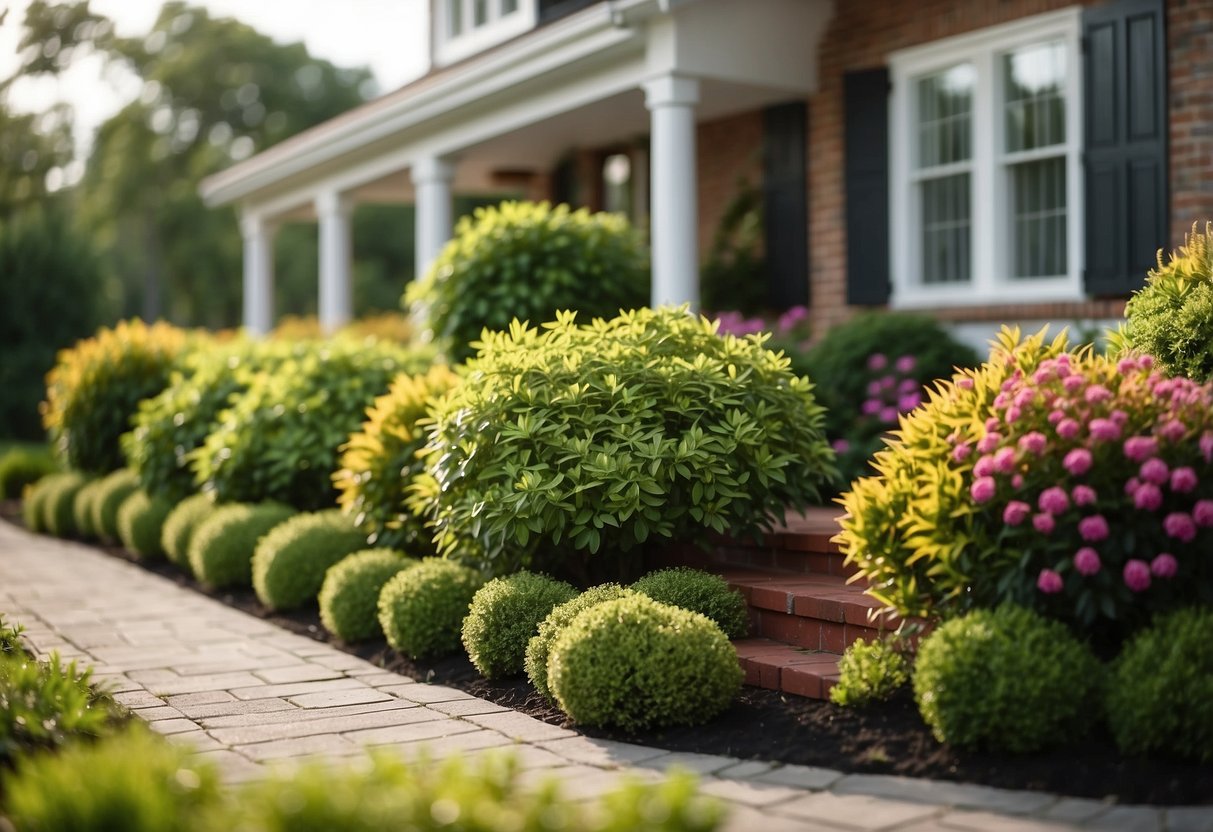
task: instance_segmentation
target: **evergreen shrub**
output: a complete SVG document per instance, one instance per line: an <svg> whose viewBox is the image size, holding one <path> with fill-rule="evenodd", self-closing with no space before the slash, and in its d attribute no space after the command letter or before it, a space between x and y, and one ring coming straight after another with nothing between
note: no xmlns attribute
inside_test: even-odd
<svg viewBox="0 0 1213 832"><path fill-rule="evenodd" d="M182 568L189 568L189 550L192 537L197 526L211 515L217 506L211 494L202 493L191 496L176 504L165 518L162 529L161 545L168 559Z"/></svg>
<svg viewBox="0 0 1213 832"><path fill-rule="evenodd" d="M414 659L441 657L459 650L462 623L474 595L484 582L482 575L473 569L445 559L431 557L423 559L417 564L398 573L385 584L378 599L378 611L380 624L389 644L398 651Z"/></svg>
<svg viewBox="0 0 1213 832"><path fill-rule="evenodd" d="M526 675L538 692L550 701L554 701L548 682L547 669L551 648L560 632L583 611L606 601L635 596L634 590L612 583L591 587L570 600L556 606L551 611L539 624L536 633L527 643L524 661Z"/></svg>
<svg viewBox="0 0 1213 832"><path fill-rule="evenodd" d="M118 536L125 548L141 559L154 559L161 558L165 555L162 543L163 527L174 504L163 498L152 498L145 491L137 490L124 501L119 509L117 519Z"/></svg>
<svg viewBox="0 0 1213 832"><path fill-rule="evenodd" d="M138 476L129 469L121 469L107 475L98 482L91 508L91 528L95 536L108 543L115 543L118 539L118 511L123 502L139 488Z"/></svg>
<svg viewBox="0 0 1213 832"><path fill-rule="evenodd" d="M634 583L631 588L655 601L702 614L715 622L730 639L741 638L747 634L749 626L748 606L743 596L729 586L722 577L684 566L651 572Z"/></svg>
<svg viewBox="0 0 1213 832"><path fill-rule="evenodd" d="M539 623L545 619L557 605L567 602L579 594L572 585L543 575L522 571L512 575L491 580L476 592L462 626L462 641L470 659L480 673L489 679L521 675L523 671L527 644L536 633Z"/></svg>
<svg viewBox="0 0 1213 832"><path fill-rule="evenodd" d="M354 526L351 520L335 508L325 511L298 514L276 527L257 544L252 561L252 585L260 601L270 609L280 611L294 609L316 601L328 569L350 554L366 547L366 535Z"/></svg>
<svg viewBox="0 0 1213 832"><path fill-rule="evenodd" d="M275 527L295 514L290 507L272 503L256 504L231 503L218 506L195 528L189 543L188 562L193 575L201 582L213 588L233 587L248 587L252 585L253 557L259 541Z"/></svg>
<svg viewBox="0 0 1213 832"><path fill-rule="evenodd" d="M889 699L910 681L910 663L904 654L889 640L875 640L867 643L861 640L854 642L846 648L838 663L839 680L830 690L829 697L831 702L842 707L861 707L875 702Z"/></svg>
<svg viewBox="0 0 1213 832"><path fill-rule="evenodd" d="M326 630L349 644L383 635L378 618L378 598L386 582L399 572L416 564L416 560L406 557L402 552L388 549L368 549L349 554L327 570L318 597L321 621Z"/></svg>
<svg viewBox="0 0 1213 832"><path fill-rule="evenodd" d="M27 485L31 485L45 476L58 470L58 466L49 450L26 448L12 448L0 456L0 499L16 499L21 497Z"/></svg>

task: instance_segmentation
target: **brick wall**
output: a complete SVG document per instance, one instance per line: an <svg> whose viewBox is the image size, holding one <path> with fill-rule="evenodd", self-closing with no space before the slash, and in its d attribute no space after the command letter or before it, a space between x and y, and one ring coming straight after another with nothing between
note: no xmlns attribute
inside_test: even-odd
<svg viewBox="0 0 1213 832"><path fill-rule="evenodd" d="M761 111L753 111L698 124L697 133L698 225L698 236L701 253L706 254L710 248L724 211L746 182L751 186L762 187L762 164L763 120Z"/></svg>
<svg viewBox="0 0 1213 832"><path fill-rule="evenodd" d="M1167 30L1169 73L1171 217L1172 243L1178 245L1194 222L1213 221L1213 0L1167 0Z"/></svg>

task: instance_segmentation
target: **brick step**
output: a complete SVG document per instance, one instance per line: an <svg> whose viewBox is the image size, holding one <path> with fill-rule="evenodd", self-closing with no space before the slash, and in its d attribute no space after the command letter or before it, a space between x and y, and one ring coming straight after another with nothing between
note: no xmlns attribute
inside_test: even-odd
<svg viewBox="0 0 1213 832"><path fill-rule="evenodd" d="M815 699L825 699L838 678L838 654L807 650L762 637L752 637L734 641L740 664L745 674L745 684L762 688Z"/></svg>

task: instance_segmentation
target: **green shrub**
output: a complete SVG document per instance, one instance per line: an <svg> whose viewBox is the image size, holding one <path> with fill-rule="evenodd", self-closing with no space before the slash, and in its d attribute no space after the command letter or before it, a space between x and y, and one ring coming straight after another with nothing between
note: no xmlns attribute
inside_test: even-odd
<svg viewBox="0 0 1213 832"><path fill-rule="evenodd" d="M44 497L42 523L44 529L51 535L61 538L68 538L76 535L75 512L75 499L81 489L89 483L91 478L79 472L71 471L47 479L46 493Z"/></svg>
<svg viewBox="0 0 1213 832"><path fill-rule="evenodd" d="M648 292L647 252L642 239L623 216L570 209L566 204L553 208L547 203L507 202L495 207L478 208L472 217L461 218L453 236L423 278L409 285L405 300L420 313L436 337L447 342L454 358L464 359L474 351L468 346L479 339L483 330L505 330L513 320L549 320L560 310L579 310L586 318L615 315L621 308L633 308L645 303Z"/></svg>
<svg viewBox="0 0 1213 832"><path fill-rule="evenodd" d="M35 450L24 448L12 448L0 457L0 499L15 499L20 498L26 486L31 485L47 475L57 471L58 467L48 449Z"/></svg>
<svg viewBox="0 0 1213 832"><path fill-rule="evenodd" d="M367 420L342 448L341 467L334 476L341 506L367 534L368 541L375 545L398 547L414 553L432 550L431 536L422 523L405 505L407 489L425 466L418 453L427 440L420 423L426 418L430 402L449 391L459 378L444 365L436 365L423 375L397 377L387 394L378 398L367 414Z"/></svg>
<svg viewBox="0 0 1213 832"><path fill-rule="evenodd" d="M104 474L123 467L119 437L129 429L129 422L141 400L157 394L168 385L174 362L187 343L185 333L164 323L147 326L137 319L120 323L112 329L102 328L94 337L80 341L71 349L63 350L47 378L47 401L44 407L44 421L60 459L69 467L95 474Z"/></svg>
<svg viewBox="0 0 1213 832"><path fill-rule="evenodd" d="M249 587L252 583L252 561L258 542L276 526L295 514L292 508L278 504L228 504L219 506L194 529L188 549L188 562L192 572L199 581L211 587L218 588L230 586Z"/></svg>
<svg viewBox="0 0 1213 832"><path fill-rule="evenodd" d="M476 592L462 626L462 642L473 664L487 679L515 676L523 672L527 644L536 633L539 623L545 619L557 605L565 603L577 596L577 590L569 584L546 576L523 571L509 576L491 580Z"/></svg>
<svg viewBox="0 0 1213 832"><path fill-rule="evenodd" d="M0 613L0 660L20 654L25 654L19 638L25 629L19 624L9 624L5 622L4 616Z"/></svg>
<svg viewBox="0 0 1213 832"><path fill-rule="evenodd" d="M17 829L39 832L204 832L206 826L199 817L214 808L222 798L218 773L214 766L200 761L187 746L172 744L146 729L134 727L102 742L77 744L54 755L42 754L19 759L14 774L5 781L7 813Z"/></svg>
<svg viewBox="0 0 1213 832"><path fill-rule="evenodd" d="M655 571L645 576L633 584L632 588L655 601L702 614L715 622L730 639L741 638L747 634L749 622L748 606L743 596L731 588L723 578L699 570L683 567Z"/></svg>
<svg viewBox="0 0 1213 832"><path fill-rule="evenodd" d="M516 324L509 333L491 333L461 384L435 405L435 425L426 449L427 469L413 487L412 506L430 518L442 554L475 552L494 573L506 574L530 563L563 565L605 548L604 564L651 538L703 539L711 532L751 533L768 528L788 510L815 499L820 484L833 473L832 456L821 430L822 413L808 381L789 372L786 359L764 349L760 338L718 337L709 321L670 308L632 312L579 327L567 313L541 331Z"/></svg>
<svg viewBox="0 0 1213 832"><path fill-rule="evenodd" d="M1111 337L1113 351L1133 351L1153 356L1169 374L1191 378L1200 381L1213 381L1213 225L1207 225L1203 234L1194 223L1185 245L1173 252L1165 264L1159 251L1157 268L1149 272L1145 286L1130 298L1125 309L1126 320L1121 332Z"/></svg>
<svg viewBox="0 0 1213 832"><path fill-rule="evenodd" d="M273 372L258 373L244 393L237 395L201 446L188 454L198 483L213 491L219 501L257 502L270 500L289 504L301 510L314 510L335 504L336 495L330 474L335 471L339 448L360 425L366 410L400 372L416 372L424 362L424 355L387 342L336 340L307 346Z"/></svg>
<svg viewBox="0 0 1213 832"><path fill-rule="evenodd" d="M587 726L609 726L631 731L707 722L729 706L741 687L743 675L733 646L715 623L702 615L655 602L641 595L604 602L580 613L554 640L548 662L548 683L557 703L574 721Z"/></svg>
<svg viewBox="0 0 1213 832"><path fill-rule="evenodd" d="M99 538L94 522L96 501L104 478L88 480L75 494L72 504L72 522L75 536L83 540L93 540Z"/></svg>
<svg viewBox="0 0 1213 832"><path fill-rule="evenodd" d="M91 670L79 671L74 661L64 666L57 653L52 653L50 662L40 663L20 652L14 651L0 655L0 742L0 768L36 749L56 747L80 737L101 735L109 731L114 714L105 700L99 699L89 686Z"/></svg>
<svg viewBox="0 0 1213 832"><path fill-rule="evenodd" d="M95 534L106 542L118 541L118 511L123 502L139 488L138 476L129 469L123 469L112 473L100 480L92 507L92 527Z"/></svg>
<svg viewBox="0 0 1213 832"><path fill-rule="evenodd" d="M211 515L216 508L212 495L203 493L189 497L174 506L166 517L162 527L161 547L170 561L183 568L189 568L189 550L192 537L197 526Z"/></svg>
<svg viewBox="0 0 1213 832"><path fill-rule="evenodd" d="M1108 723L1119 748L1127 754L1155 754L1172 755L1206 763L1213 761L1213 639L1213 610L1204 608L1177 611L1158 618L1151 627L1138 633L1113 664L1106 697Z"/></svg>
<svg viewBox="0 0 1213 832"><path fill-rule="evenodd" d="M46 475L26 488L23 493L22 515L24 524L29 531L38 533L47 532L46 511L48 497L59 483L65 478L74 476L69 472L60 472Z"/></svg>
<svg viewBox="0 0 1213 832"><path fill-rule="evenodd" d="M913 678L913 690L922 716L940 742L963 748L980 747L1026 753L1082 736L1090 726L1101 688L1102 668L1086 646L1076 640L1062 623L1047 620L1027 609L1008 605L992 610L978 610L942 624L920 643Z"/></svg>
<svg viewBox="0 0 1213 832"><path fill-rule="evenodd" d="M335 509L318 512L300 514L278 525L258 543L252 560L252 584L260 601L272 610L290 610L316 601L327 570L348 555L366 547L366 535L356 528L350 519Z"/></svg>
<svg viewBox="0 0 1213 832"><path fill-rule="evenodd" d="M536 634L528 641L525 654L524 667L527 676L538 692L550 701L554 701L548 684L547 669L551 648L558 634L583 611L606 601L634 596L636 592L616 584L603 584L586 590L574 598L553 608L549 614L539 623Z"/></svg>
<svg viewBox="0 0 1213 832"><path fill-rule="evenodd" d="M122 503L118 511L117 520L118 536L125 548L142 559L160 558L164 556L162 541L163 527L173 506L168 500L161 498L151 498L145 491L137 490Z"/></svg>
<svg viewBox="0 0 1213 832"><path fill-rule="evenodd" d="M323 583L318 595L321 621L325 629L347 643L368 639L382 635L378 617L378 599L383 587L394 575L416 563L401 552L387 549L369 549L348 555L326 571Z"/></svg>
<svg viewBox="0 0 1213 832"><path fill-rule="evenodd" d="M831 688L829 696L832 703L845 707L861 707L874 702L888 699L910 681L910 664L906 657L891 643L885 639L870 642L856 641L847 647L839 661L839 681Z"/></svg>
<svg viewBox="0 0 1213 832"><path fill-rule="evenodd" d="M378 600L379 622L388 642L394 649L415 659L443 656L457 651L460 645L461 626L473 597L484 581L482 575L471 568L439 558L424 558L417 564L395 575L384 585Z"/></svg>

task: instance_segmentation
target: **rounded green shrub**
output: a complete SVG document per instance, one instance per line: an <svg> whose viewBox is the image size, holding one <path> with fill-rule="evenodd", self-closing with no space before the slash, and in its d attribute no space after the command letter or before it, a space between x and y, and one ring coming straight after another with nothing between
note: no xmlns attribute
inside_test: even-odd
<svg viewBox="0 0 1213 832"><path fill-rule="evenodd" d="M566 603L578 595L573 585L543 575L522 571L509 576L491 580L476 592L462 626L462 642L472 662L482 675L489 679L520 675L523 671L527 644L536 633L538 626L557 605Z"/></svg>
<svg viewBox="0 0 1213 832"><path fill-rule="evenodd" d="M373 638L383 634L378 619L378 599L383 587L393 576L417 562L398 551L387 549L369 549L349 554L327 570L318 597L321 621L326 630L347 643Z"/></svg>
<svg viewBox="0 0 1213 832"><path fill-rule="evenodd" d="M129 469L121 469L106 476L99 481L92 507L92 530L96 536L107 542L118 541L117 517L119 508L126 499L139 488L138 476Z"/></svg>
<svg viewBox="0 0 1213 832"><path fill-rule="evenodd" d="M219 506L195 528L189 543L188 560L192 573L200 582L215 588L231 586L249 587L252 582L252 564L254 553L259 541L276 526L292 516L295 512L290 507L272 503L258 504L227 504Z"/></svg>
<svg viewBox="0 0 1213 832"><path fill-rule="evenodd" d="M669 307L656 311L643 309L578 327L570 313L537 331L518 323L508 333L490 333L459 386L435 405L434 424L426 449L428 469L414 483L410 505L429 518L442 554L480 557L487 571L505 575L527 564L555 568L606 550L599 562L612 567L621 553L656 537L693 541L727 530L741 535L768 529L792 507L815 500L820 485L833 474L832 455L821 430L822 414L808 380L790 373L787 359L765 349L761 339L717 335L713 323Z"/></svg>
<svg viewBox="0 0 1213 832"><path fill-rule="evenodd" d="M384 585L378 600L379 622L389 644L398 651L415 659L437 657L456 652L459 648L462 623L474 595L484 582L483 576L474 569L440 558L430 557L395 575Z"/></svg>
<svg viewBox="0 0 1213 832"><path fill-rule="evenodd" d="M27 529L32 532L38 533L47 532L46 513L47 498L59 481L66 476L70 476L70 472L59 472L46 475L27 487L23 493L22 511L23 521Z"/></svg>
<svg viewBox="0 0 1213 832"><path fill-rule="evenodd" d="M188 556L191 539L197 526L212 514L217 507L212 495L203 493L189 497L174 506L165 519L162 529L161 546L170 561L183 568L189 568L189 560Z"/></svg>
<svg viewBox="0 0 1213 832"><path fill-rule="evenodd" d="M877 640L870 642L856 641L847 647L838 663L839 679L829 692L830 701L842 707L859 707L890 698L910 681L910 664L906 656L887 640Z"/></svg>
<svg viewBox="0 0 1213 832"><path fill-rule="evenodd" d="M142 559L150 559L164 557L162 541L163 526L174 505L165 498L151 498L145 491L136 490L122 504L118 511L117 520L118 536L125 548Z"/></svg>
<svg viewBox="0 0 1213 832"><path fill-rule="evenodd" d="M459 378L444 365L438 364L422 375L397 377L387 394L377 399L367 414L367 420L342 448L340 468L334 475L334 481L340 493L339 504L367 534L368 541L375 545L400 547L412 552L432 550L431 536L422 523L406 506L406 494L415 476L423 470L424 463L417 454L427 441L421 423L427 416L431 402L455 386Z"/></svg>
<svg viewBox="0 0 1213 832"><path fill-rule="evenodd" d="M978 610L942 624L920 643L913 678L913 690L921 715L939 741L959 747L1029 752L1082 736L1090 726L1101 686L1102 668L1087 647L1078 641L1062 623L1048 620L1027 609L1006 604L994 610Z"/></svg>
<svg viewBox="0 0 1213 832"><path fill-rule="evenodd" d="M91 480L87 475L74 471L54 476L53 482L48 483L42 507L42 524L46 531L56 537L67 538L77 534L74 512L75 508L75 500L81 489L85 487Z"/></svg>
<svg viewBox="0 0 1213 832"><path fill-rule="evenodd" d="M631 585L634 590L656 601L704 615L715 622L730 639L741 638L747 634L749 625L748 605L741 594L731 588L722 577L684 566L651 572Z"/></svg>
<svg viewBox="0 0 1213 832"><path fill-rule="evenodd" d="M260 601L272 610L291 610L315 601L324 581L325 572L348 555L366 547L366 536L340 510L333 509L319 512L299 514L277 526L258 543L252 559L252 585Z"/></svg>
<svg viewBox="0 0 1213 832"><path fill-rule="evenodd" d="M26 486L31 485L47 475L59 470L49 450L20 448L12 448L0 457L0 499L16 499L21 497Z"/></svg>
<svg viewBox="0 0 1213 832"><path fill-rule="evenodd" d="M642 595L603 602L582 612L556 636L548 661L548 683L557 703L574 721L587 726L615 727L630 731L705 723L727 708L740 689L744 677L732 644L715 623L700 614L658 603Z"/></svg>
<svg viewBox="0 0 1213 832"><path fill-rule="evenodd" d="M583 611L604 602L632 596L636 594L633 590L611 583L592 587L573 598L555 607L538 625L536 634L527 643L524 661L524 668L527 676L538 692L550 701L554 699L548 685L547 668L551 648L558 634Z"/></svg>
<svg viewBox="0 0 1213 832"><path fill-rule="evenodd" d="M438 339L447 342L454 358L464 359L474 351L468 346L479 339L483 330L505 330L513 320L549 321L559 310L577 310L587 317L615 315L619 310L644 304L648 294L648 258L642 236L620 215L573 210L566 205L552 207L549 203L505 202L499 206L478 208L472 216L460 219L453 237L424 276L409 286L405 300L418 312Z"/></svg>
<svg viewBox="0 0 1213 832"><path fill-rule="evenodd" d="M168 385L174 363L186 345L186 333L165 323L148 326L138 319L120 323L112 329L103 328L95 335L60 353L57 364L47 376L47 399L43 410L44 424L62 461L69 467L95 474L104 474L124 466L119 439L129 428L129 422L141 400L157 394Z"/></svg>
<svg viewBox="0 0 1213 832"><path fill-rule="evenodd" d="M1151 627L1137 633L1113 664L1105 701L1108 722L1118 746L1127 754L1153 754L1172 755L1205 763L1213 760L1213 608L1192 608L1160 616Z"/></svg>
<svg viewBox="0 0 1213 832"><path fill-rule="evenodd" d="M75 536L83 540L92 540L100 537L95 525L95 508L98 495L104 478L90 479L76 494L73 500L72 513Z"/></svg>

